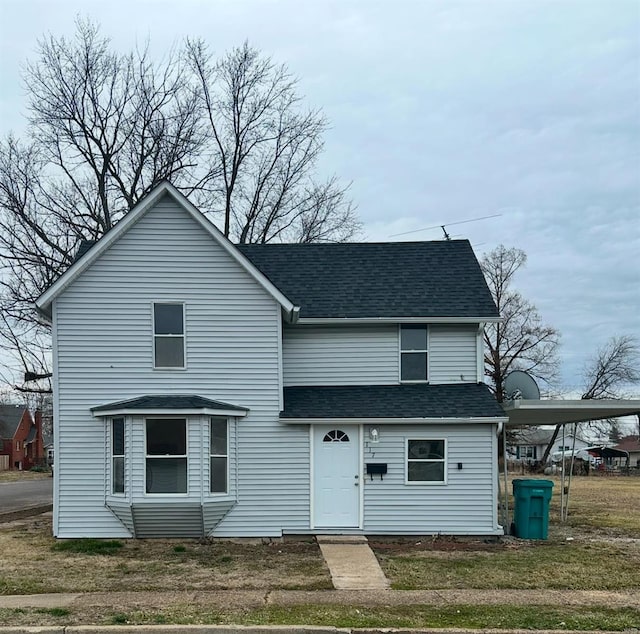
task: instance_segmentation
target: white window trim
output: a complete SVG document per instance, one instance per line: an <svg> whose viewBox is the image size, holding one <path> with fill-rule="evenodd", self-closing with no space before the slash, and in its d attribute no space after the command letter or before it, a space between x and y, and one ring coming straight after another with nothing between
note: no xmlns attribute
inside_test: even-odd
<svg viewBox="0 0 640 634"><path fill-rule="evenodd" d="M518 453L518 459L537 460L537 445L520 445L517 447ZM532 456L524 455L522 451L531 449Z"/></svg>
<svg viewBox="0 0 640 634"><path fill-rule="evenodd" d="M405 472L405 484L411 486L440 486L447 485L448 479L448 441L446 438L430 436L412 436L405 437L405 450L404 454ZM415 462L444 462L443 476L445 478L441 481L421 481L409 480L408 476L409 466L409 458L408 449L409 441L444 441L444 460L428 459L421 460L417 459L411 459Z"/></svg>
<svg viewBox="0 0 640 634"><path fill-rule="evenodd" d="M110 419L110 451L111 455L110 466L110 471L109 496L126 497L127 482L126 479L126 435L127 429L126 418L123 416L118 416ZM115 458L122 458L123 462L123 492L115 492L114 487L115 482L114 477L114 464ZM123 454L115 454L114 427L114 420L123 420Z"/></svg>
<svg viewBox="0 0 640 634"><path fill-rule="evenodd" d="M228 497L230 489L230 425L229 418L213 416L207 418L209 425L209 472L208 495L214 497ZM218 454L213 454L211 451L211 428L212 420L216 418L225 418L226 422L226 455ZM226 457L226 488L225 492L215 492L211 491L211 480L212 476L211 471L211 461L210 459L216 457Z"/></svg>
<svg viewBox="0 0 640 634"><path fill-rule="evenodd" d="M186 323L186 302L182 300L155 300L151 302L151 319L152 341L152 366L154 370L165 371L182 371L187 369ZM160 304L171 305L182 305L182 319L183 331L182 335L157 335L155 331L155 306ZM183 366L156 366L156 340L158 337L169 338L175 338L182 337L183 341Z"/></svg>
<svg viewBox="0 0 640 634"><path fill-rule="evenodd" d="M144 458L143 471L144 475L143 490L143 496L154 499L171 498L184 498L189 496L189 418L176 416L150 416L144 418ZM158 456L149 456L147 450L147 420L150 419L156 420L163 419L177 419L184 420L185 426L185 455ZM146 484L147 462L149 458L153 459L174 458L186 458L186 493L148 493Z"/></svg>
<svg viewBox="0 0 640 634"><path fill-rule="evenodd" d="M430 355L429 351L430 345L430 327L426 324L408 324L398 323L398 370L399 382L403 384L424 384L429 383L429 377ZM402 354L406 352L415 352L426 353L426 379L410 380L402 379ZM402 345L402 329L403 325L422 325L426 330L427 346L427 350L403 350Z"/></svg>

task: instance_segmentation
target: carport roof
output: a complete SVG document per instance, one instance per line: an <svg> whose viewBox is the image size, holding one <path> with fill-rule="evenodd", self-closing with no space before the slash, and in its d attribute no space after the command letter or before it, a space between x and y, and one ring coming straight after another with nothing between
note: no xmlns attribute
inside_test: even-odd
<svg viewBox="0 0 640 634"><path fill-rule="evenodd" d="M640 399L628 400L556 400L523 399L503 402L503 408L509 417L508 425L553 425L569 423L574 423L613 418L640 413Z"/></svg>

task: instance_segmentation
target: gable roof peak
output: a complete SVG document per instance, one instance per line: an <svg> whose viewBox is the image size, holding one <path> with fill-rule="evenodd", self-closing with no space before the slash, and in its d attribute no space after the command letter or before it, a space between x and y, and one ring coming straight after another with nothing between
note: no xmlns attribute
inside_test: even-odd
<svg viewBox="0 0 640 634"><path fill-rule="evenodd" d="M78 255L73 263L36 301L36 308L49 319L51 317L51 302L72 283L98 258L166 195L172 197L179 207L185 211L241 266L279 303L292 320L297 316L297 307L234 246L210 220L209 220L174 186L166 179L139 201L117 224L86 250Z"/></svg>

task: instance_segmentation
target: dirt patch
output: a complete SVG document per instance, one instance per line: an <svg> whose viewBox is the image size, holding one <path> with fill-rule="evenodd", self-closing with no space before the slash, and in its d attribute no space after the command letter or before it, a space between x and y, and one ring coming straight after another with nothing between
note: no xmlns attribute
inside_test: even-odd
<svg viewBox="0 0 640 634"><path fill-rule="evenodd" d="M423 538L389 538L373 536L368 537L369 544L376 552L393 554L394 553L407 553L414 552L418 553L427 551L438 552L472 552L484 551L491 552L509 547L509 540L491 538L487 539L468 537L442 536L433 537L427 536Z"/></svg>

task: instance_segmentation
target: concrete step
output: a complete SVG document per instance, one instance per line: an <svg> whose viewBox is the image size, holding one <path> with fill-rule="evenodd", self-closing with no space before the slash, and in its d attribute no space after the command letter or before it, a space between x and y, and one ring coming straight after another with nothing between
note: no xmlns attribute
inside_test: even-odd
<svg viewBox="0 0 640 634"><path fill-rule="evenodd" d="M315 536L318 544L367 544L368 541L365 535L349 535L327 534L320 534Z"/></svg>

